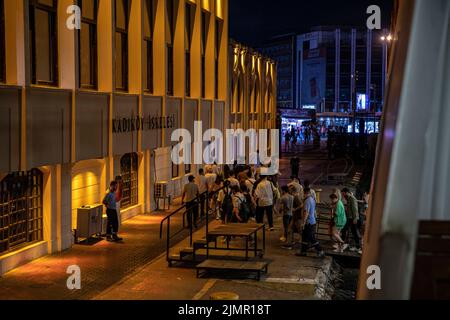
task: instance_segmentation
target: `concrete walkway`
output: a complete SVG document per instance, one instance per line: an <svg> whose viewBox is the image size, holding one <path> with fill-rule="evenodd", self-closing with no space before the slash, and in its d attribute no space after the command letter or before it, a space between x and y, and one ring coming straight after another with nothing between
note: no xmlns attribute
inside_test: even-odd
<svg viewBox="0 0 450 320"><path fill-rule="evenodd" d="M279 240L282 231L281 227L282 223L280 216L275 220L276 232L267 232L266 253L264 259L271 262L268 273L259 281L243 276L241 280L233 280L226 274L219 274L220 278L196 278L196 270L185 266L168 268L165 255L159 257L131 276L116 284L93 299L102 300L152 300L156 299L169 300L209 300L212 293L225 291L236 293L243 300L277 300L328 299L325 289L331 269L332 258L317 258L313 252L307 257L298 257L294 255L296 251L283 249ZM188 238L173 248L173 252L189 246ZM194 234L194 239L204 237L205 233L204 228ZM214 228L219 222L212 222L209 229ZM227 256L231 255L235 256L240 253L228 253ZM234 240L232 244L237 245L239 240Z"/></svg>
<svg viewBox="0 0 450 320"><path fill-rule="evenodd" d="M275 220L277 231L268 233L266 259L272 260L268 275L260 282L252 280L196 279L195 269L168 268L165 258L165 239L159 240L159 226L161 221L169 212L137 216L124 223L120 233L125 239L123 243L111 243L103 241L90 245L76 245L68 251L38 259L14 270L0 278L0 300L15 299L195 299L209 299L210 293L218 291L232 291L238 293L241 299L316 299L326 297L324 290L332 259L302 258L295 257L295 252L282 249L279 239L282 231L281 216ZM312 157L302 161L301 178L313 181L322 171L326 160L321 157ZM65 272L70 265L78 265L81 269L81 290L72 291L67 289L66 282L69 275ZM290 178L289 159L282 159L280 185L286 184ZM173 250L188 246L188 234L187 230L173 239L172 244L178 243ZM172 224L181 227L181 218L173 220ZM196 237L203 237L205 230L198 230ZM211 222L212 229L217 222Z"/></svg>
<svg viewBox="0 0 450 320"><path fill-rule="evenodd" d="M31 262L12 271L0 278L0 300L12 299L90 299L124 278L137 271L165 251L165 239L159 240L159 230L160 222L169 212L137 216L127 221L122 225L120 234L124 239L123 243L111 243L104 240L91 245L76 245L71 249L62 253L48 256ZM72 291L67 289L66 283L69 276L66 272L67 268L72 265L78 265L81 270L81 290ZM183 240L188 234L187 230L175 238L172 243ZM172 222L173 226L181 227L181 217Z"/></svg>

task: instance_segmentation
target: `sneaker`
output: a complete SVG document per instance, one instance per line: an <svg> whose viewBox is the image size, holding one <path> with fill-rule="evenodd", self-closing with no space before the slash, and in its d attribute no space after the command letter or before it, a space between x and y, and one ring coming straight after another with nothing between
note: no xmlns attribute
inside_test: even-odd
<svg viewBox="0 0 450 320"><path fill-rule="evenodd" d="M321 258L325 257L325 252L323 251L321 251L317 253L317 255L320 259Z"/></svg>
<svg viewBox="0 0 450 320"><path fill-rule="evenodd" d="M349 245L348 244L344 244L342 247L342 252L346 251L348 249Z"/></svg>
<svg viewBox="0 0 450 320"><path fill-rule="evenodd" d="M284 236L280 238L280 241L283 242L287 242L285 241L287 240Z"/></svg>
<svg viewBox="0 0 450 320"><path fill-rule="evenodd" d="M361 249L360 249L356 252L360 255L362 255L362 253L363 253Z"/></svg>
<svg viewBox="0 0 450 320"><path fill-rule="evenodd" d="M359 249L355 247L350 247L349 250L351 252L357 252Z"/></svg>
<svg viewBox="0 0 450 320"><path fill-rule="evenodd" d="M114 241L113 237L111 236L113 235L106 235L106 241L110 242Z"/></svg>
<svg viewBox="0 0 450 320"><path fill-rule="evenodd" d="M293 248L293 246L291 245L285 244L287 245L282 245L281 248L288 250L292 250Z"/></svg>
<svg viewBox="0 0 450 320"><path fill-rule="evenodd" d="M115 233L112 237L114 241L118 242L123 240L123 238L118 237Z"/></svg>
<svg viewBox="0 0 450 320"><path fill-rule="evenodd" d="M334 250L335 249L339 249L339 244L337 243L333 245Z"/></svg>

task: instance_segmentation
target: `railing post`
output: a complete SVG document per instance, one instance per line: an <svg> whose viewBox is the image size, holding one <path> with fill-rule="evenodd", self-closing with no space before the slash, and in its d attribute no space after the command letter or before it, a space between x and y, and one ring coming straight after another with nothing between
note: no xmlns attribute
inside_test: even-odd
<svg viewBox="0 0 450 320"><path fill-rule="evenodd" d="M167 246L166 255L167 261L171 260L169 259L170 255L169 251L170 249L170 216L167 221L167 237L166 242Z"/></svg>
<svg viewBox="0 0 450 320"><path fill-rule="evenodd" d="M190 210L190 244L191 248L193 244L193 232L195 213L193 209L197 209L198 211L198 205L197 208L194 204L193 208L189 208L188 210ZM198 212L197 213L198 215ZM188 215L189 217L189 214Z"/></svg>
<svg viewBox="0 0 450 320"><path fill-rule="evenodd" d="M209 196L209 192L207 192L206 203L207 212L206 213L206 235L208 234L209 222L209 204L210 200Z"/></svg>

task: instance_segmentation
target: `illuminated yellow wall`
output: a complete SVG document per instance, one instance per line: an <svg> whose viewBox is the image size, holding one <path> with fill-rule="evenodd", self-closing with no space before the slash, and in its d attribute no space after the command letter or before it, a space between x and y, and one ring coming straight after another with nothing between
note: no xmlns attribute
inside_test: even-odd
<svg viewBox="0 0 450 320"><path fill-rule="evenodd" d="M74 165L72 169L72 224L73 228L76 228L76 221L77 217L76 213L76 209L82 206L100 204L106 192L106 185L104 181L105 165L104 161L100 160L91 160L89 161L83 161Z"/></svg>

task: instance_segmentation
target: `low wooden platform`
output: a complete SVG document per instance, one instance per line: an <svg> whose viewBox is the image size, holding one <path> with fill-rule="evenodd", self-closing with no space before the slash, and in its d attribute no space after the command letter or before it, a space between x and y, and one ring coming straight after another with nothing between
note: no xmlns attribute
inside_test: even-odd
<svg viewBox="0 0 450 320"><path fill-rule="evenodd" d="M259 281L261 276L261 272L267 273L269 263L264 261L246 261L224 260L207 260L197 266L197 278L201 277L200 270L209 271L233 271L252 272L256 272L257 276L257 280Z"/></svg>

